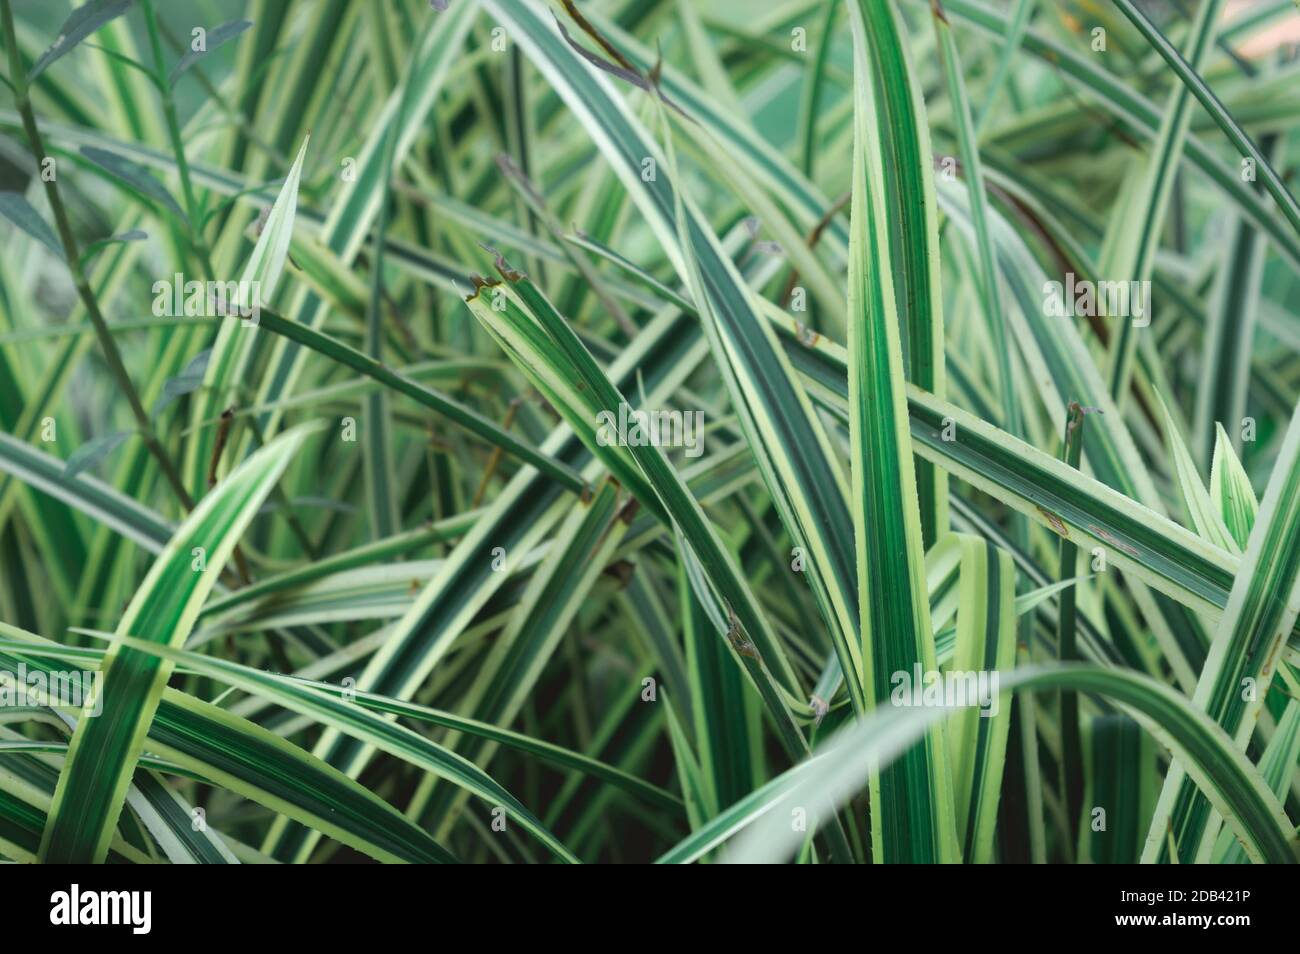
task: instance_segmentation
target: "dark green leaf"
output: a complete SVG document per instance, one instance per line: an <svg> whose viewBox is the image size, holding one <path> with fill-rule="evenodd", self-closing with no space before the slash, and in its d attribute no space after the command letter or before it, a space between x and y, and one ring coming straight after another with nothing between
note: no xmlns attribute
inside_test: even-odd
<svg viewBox="0 0 1300 954"><path fill-rule="evenodd" d="M49 65L69 52L79 43L109 22L125 13L132 5L135 0L90 0L72 12L62 25L54 42L37 60L26 77L30 83L43 72Z"/></svg>

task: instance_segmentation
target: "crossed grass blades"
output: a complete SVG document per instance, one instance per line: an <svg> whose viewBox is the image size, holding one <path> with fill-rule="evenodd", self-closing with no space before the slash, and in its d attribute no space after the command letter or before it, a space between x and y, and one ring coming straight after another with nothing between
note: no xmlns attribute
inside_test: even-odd
<svg viewBox="0 0 1300 954"><path fill-rule="evenodd" d="M1292 191L1300 102L1299 15L1292 2L800 0L480 0L0 3L5 83L0 121L0 856L17 861L212 862L1294 862L1300 749L1300 210ZM607 435L622 409L703 415L703 452ZM899 675L996 676L997 705L899 704ZM75 672L100 680L94 707L15 694L15 682Z"/></svg>

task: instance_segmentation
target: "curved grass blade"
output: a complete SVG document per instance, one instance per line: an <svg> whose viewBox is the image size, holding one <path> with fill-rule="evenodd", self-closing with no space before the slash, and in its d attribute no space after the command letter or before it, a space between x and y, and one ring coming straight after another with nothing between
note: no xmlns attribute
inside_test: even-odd
<svg viewBox="0 0 1300 954"><path fill-rule="evenodd" d="M473 312L489 327L526 372L549 368L548 379L561 388L567 374L569 398L557 402L577 436L616 473L621 473L641 501L680 530L724 607L719 615L722 633L741 627L753 644L745 662L780 725L783 742L794 753L806 746L780 695L797 689L794 674L753 595L696 499L658 446L630 443L625 447L601 438L597 425L610 414L616 421L620 408L631 405L598 366L569 327L527 277L503 267L508 295L520 295L508 325L476 296L468 302ZM537 386L549 389L550 385L536 376Z"/></svg>
<svg viewBox="0 0 1300 954"><path fill-rule="evenodd" d="M794 541L809 553L809 576L849 681L851 694L860 702L855 579L844 484L830 443L773 335L758 315L756 302L707 223L672 181L672 165L604 78L591 70L544 18L536 3L505 4L491 0L484 5L502 22L512 24L521 46L582 124L642 212L677 273L690 287L697 268L705 300L697 301L705 331L768 488ZM657 172L648 182L642 173L643 158L652 161ZM747 628L756 621L740 619Z"/></svg>
<svg viewBox="0 0 1300 954"><path fill-rule="evenodd" d="M455 857L414 824L368 790L330 766L268 730L194 698L169 689L164 694L150 729L148 745L153 752L213 782L381 862L455 863Z"/></svg>
<svg viewBox="0 0 1300 954"><path fill-rule="evenodd" d="M668 811L681 812L682 800L632 774L580 753L524 734L441 710L300 677L275 676L283 682L307 685L321 692L350 699L368 710L402 717L489 740L563 770L573 770L605 782ZM190 703L199 703L192 697L171 689L165 691L155 725L166 725L182 732L195 742L187 748L196 778L211 778L211 767L204 760L205 745L221 731ZM70 659L97 666L107 650L96 648L66 647L43 640L0 623L0 634L7 638L0 646L0 667L12 672L16 664L8 653L20 654L32 665L32 654L36 654L35 666L44 658ZM308 766L306 775L318 775L320 763L300 752L293 760ZM191 656L199 655L187 650L177 650L178 670L199 672L188 664ZM233 748L245 751L245 764L251 765L250 747L235 734ZM140 764L176 772L178 766L144 758ZM271 804L265 797L244 787L239 790L261 804ZM355 837L343 841L374 857L375 848L359 847ZM297 802L294 817L311 825ZM239 776L242 784L257 776L253 773ZM315 790L329 787L316 782Z"/></svg>
<svg viewBox="0 0 1300 954"><path fill-rule="evenodd" d="M105 857L135 764L171 667L147 655L125 651L111 652L103 667L103 715L79 720L53 802L40 853L43 862L100 861ZM152 641L167 643L183 641L239 538L303 443L318 427L302 426L266 447L228 477L187 519L154 564L118 626L121 634L137 633Z"/></svg>
<svg viewBox="0 0 1300 954"><path fill-rule="evenodd" d="M1192 110L1188 88L1180 84L1171 92L1152 153L1133 168L1141 183L1135 194L1128 196L1120 214L1114 217L1101 267L1101 274L1110 281L1129 281L1149 286L1177 169L1189 128ZM1111 343L1108 372L1111 397L1122 406L1128 395L1139 333L1149 324L1151 303L1147 295L1145 322L1133 321L1134 315L1122 316ZM1198 70L1203 68L1213 47L1223 0L1202 0L1185 41L1190 60Z"/></svg>
<svg viewBox="0 0 1300 954"><path fill-rule="evenodd" d="M1279 799L1286 799L1297 763L1300 759L1300 701L1291 699L1258 763L1261 774ZM1248 863L1248 857L1229 829L1223 829L1215 844L1213 859L1214 863L1229 864Z"/></svg>
<svg viewBox="0 0 1300 954"><path fill-rule="evenodd" d="M408 378L358 350L309 326L298 323L267 309L262 309L260 327L287 340L300 344L393 390L440 414L522 461L530 464L568 490L581 493L587 484L571 467L524 442L475 410L426 386Z"/></svg>
<svg viewBox="0 0 1300 954"><path fill-rule="evenodd" d="M1277 204L1278 208L1297 235L1300 235L1300 204L1254 142L1236 122L1201 76L1197 62L1190 63L1165 38L1146 15L1129 0L1112 0L1175 73L1186 88L1198 101L1224 133L1243 159L1249 159L1264 188Z"/></svg>
<svg viewBox="0 0 1300 954"><path fill-rule="evenodd" d="M572 505L558 485L532 469L516 475L451 553L438 576L427 585L356 681L358 689L401 699L409 698L449 650L453 642L509 576L507 572L494 572L494 564L508 571L549 533ZM609 370L610 378L625 387L641 386L650 401L661 400L674 391L699 362L704 351L692 322L676 312L665 312L650 323L623 351ZM316 751L347 774L359 773L367 760L362 747L352 740L326 732ZM305 857L317 837L303 827L275 826L265 842L281 858ZM574 462L594 479L598 471L581 443L566 425L555 431L542 446L543 450Z"/></svg>
<svg viewBox="0 0 1300 954"><path fill-rule="evenodd" d="M1104 696L1124 706L1152 734L1192 768L1199 788L1221 808L1253 860L1284 864L1295 863L1290 823L1257 771L1221 729L1176 692L1146 676L1127 670L1107 670L1078 664L1050 667L1029 667L1005 674L999 687L1004 691L1069 689ZM782 861L797 849L803 833L790 831L789 808L803 807L813 819L858 791L865 783L869 761L887 762L921 739L929 725L954 713L952 708L934 707L918 709L893 708L880 711L847 729L804 762L775 779L710 822L659 859L659 863L687 863L749 828L727 855L727 860L759 862Z"/></svg>
<svg viewBox="0 0 1300 954"><path fill-rule="evenodd" d="M361 707L297 681L281 679L225 660L180 651L168 646L119 634L113 641L135 652L155 656L173 665L182 661L195 670L252 693L265 696L288 709L303 714L464 787L490 804L509 809L509 817L535 836L560 860L570 862L578 861L518 800L469 761L398 724L375 716Z"/></svg>
<svg viewBox="0 0 1300 954"><path fill-rule="evenodd" d="M174 527L165 519L96 478L82 474L69 478L65 472L65 462L18 440L10 434L0 432L0 470L106 525L151 553L160 553L174 533Z"/></svg>
<svg viewBox="0 0 1300 954"><path fill-rule="evenodd" d="M456 860L428 835L366 789L265 728L171 688L164 690L149 730L148 749L165 758L169 772L177 767L283 814L380 862L447 863ZM42 657L69 658L99 665L105 651L60 646L0 622L0 634L12 641L0 655L0 668L15 674L20 661L31 668L52 668ZM159 762L143 757L140 766L159 767ZM40 843L38 830L33 858Z"/></svg>

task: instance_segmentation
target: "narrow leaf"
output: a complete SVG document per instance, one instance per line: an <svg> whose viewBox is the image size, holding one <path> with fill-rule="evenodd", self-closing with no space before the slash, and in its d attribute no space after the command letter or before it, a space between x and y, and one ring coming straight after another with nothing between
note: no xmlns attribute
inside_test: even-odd
<svg viewBox="0 0 1300 954"><path fill-rule="evenodd" d="M178 78L196 62L208 53L241 34L254 25L253 21L244 19L224 23L207 32L205 40L205 48L200 50L190 49L181 58L173 68L168 78L169 84L174 86Z"/></svg>
<svg viewBox="0 0 1300 954"><path fill-rule="evenodd" d="M136 432L129 430L122 430L95 438L85 443L72 453L67 460L63 472L64 479L69 479L94 466Z"/></svg>
<svg viewBox="0 0 1300 954"><path fill-rule="evenodd" d="M57 256L62 257L64 253L61 243L51 227L40 214L21 193L7 191L0 193L0 213L18 228L47 247Z"/></svg>
<svg viewBox="0 0 1300 954"><path fill-rule="evenodd" d="M135 0L89 0L85 4L75 9L63 23L53 44L36 60L28 74L28 82L32 81L52 63L72 50L75 46L109 22L125 13Z"/></svg>
<svg viewBox="0 0 1300 954"><path fill-rule="evenodd" d="M139 194L161 203L179 219L184 219L184 212L162 183L143 165L111 151L92 146L83 146L80 151L82 155L104 169Z"/></svg>

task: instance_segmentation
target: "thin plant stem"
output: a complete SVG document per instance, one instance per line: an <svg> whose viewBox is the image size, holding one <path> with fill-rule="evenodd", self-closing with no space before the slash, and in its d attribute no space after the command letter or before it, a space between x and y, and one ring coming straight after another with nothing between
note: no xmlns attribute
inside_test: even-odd
<svg viewBox="0 0 1300 954"><path fill-rule="evenodd" d="M127 400L141 437L150 453L159 463L165 478L186 510L193 509L194 502L185 488L177 470L156 436L149 417L132 382L82 266L76 239L55 179L42 177L66 260L79 296L88 313L109 370ZM47 155L28 93L27 81L18 47L10 0L0 0L15 107L20 115L29 146L38 164Z"/></svg>
<svg viewBox="0 0 1300 954"><path fill-rule="evenodd" d="M182 139L171 85L167 80L164 55L157 19L152 0L143 0L142 7L155 63L155 80L161 96L168 133L176 159L185 203L189 229L194 247L208 278L215 278L209 250L203 233L189 167Z"/></svg>

